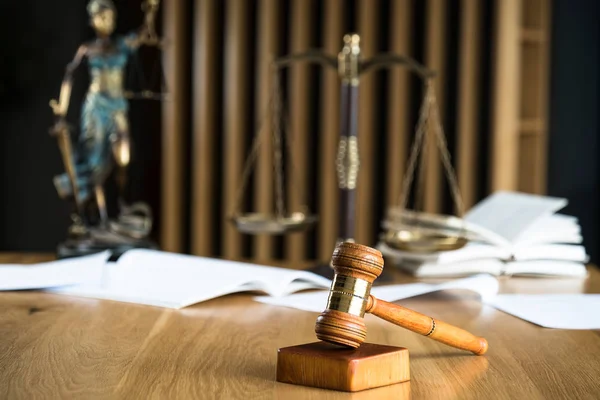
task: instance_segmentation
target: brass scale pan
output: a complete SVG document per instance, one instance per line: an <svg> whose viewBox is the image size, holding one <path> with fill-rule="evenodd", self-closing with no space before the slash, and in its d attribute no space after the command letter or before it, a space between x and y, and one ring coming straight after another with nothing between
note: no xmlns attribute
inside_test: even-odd
<svg viewBox="0 0 600 400"><path fill-rule="evenodd" d="M282 216L275 216L267 214L255 213L245 213L234 216L232 220L235 224L238 231L248 234L283 234L289 232L301 231L315 224L319 218L315 215L310 215L300 212L295 212L288 215Z"/></svg>
<svg viewBox="0 0 600 400"><path fill-rule="evenodd" d="M465 222L460 218L452 216L397 209L391 209L383 226L386 231L381 238L388 246L394 249L410 252L432 252L456 250L462 248L471 240L476 240L476 237L471 237L465 227Z"/></svg>

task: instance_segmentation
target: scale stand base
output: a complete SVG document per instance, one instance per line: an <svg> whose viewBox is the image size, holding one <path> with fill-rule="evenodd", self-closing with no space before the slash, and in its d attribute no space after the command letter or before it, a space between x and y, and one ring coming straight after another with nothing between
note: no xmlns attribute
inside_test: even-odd
<svg viewBox="0 0 600 400"><path fill-rule="evenodd" d="M278 349L277 366L277 381L287 383L350 392L354 392L410 381L409 354L406 348L365 343L356 349L350 349L323 342L306 344ZM399 385L398 391L409 390L409 384Z"/></svg>

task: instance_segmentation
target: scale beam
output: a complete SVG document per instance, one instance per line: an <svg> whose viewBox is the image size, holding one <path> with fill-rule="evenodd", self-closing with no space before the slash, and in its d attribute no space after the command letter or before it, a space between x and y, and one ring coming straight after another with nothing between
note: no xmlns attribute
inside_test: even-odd
<svg viewBox="0 0 600 400"><path fill-rule="evenodd" d="M274 76L273 93L271 101L271 116L273 120L273 139L276 179L276 216L249 213L241 214L242 195L257 155L257 149L260 144L260 135L255 139L255 143L246 164L238 198L238 209L233 218L239 231L251 234L280 234L305 229L316 222L316 217L304 212L288 214L285 210L283 196L283 174L280 118L283 110L280 84L278 75L281 70L297 62L307 62L337 69L340 80L340 128L337 154L335 162L338 182L340 215L337 242L353 242L355 237L356 191L360 164L358 142L358 103L360 76L365 73L396 66L404 66L417 75L425 82L427 90L420 114L415 143L410 159L409 172L403 185L402 212L406 212L406 203L417 159L421 149L431 114L438 146L442 153L442 160L448 176L457 208L462 211L461 198L437 111L432 81L436 73L409 57L392 53L382 53L365 60L361 60L360 37L356 34L348 34L343 37L344 45L336 57L321 50L313 49L277 58L271 64ZM423 244L432 245L431 237L419 231L407 239L405 230L400 236L392 228L386 237L388 242L409 247L416 252L423 248ZM466 242L462 235L450 235L434 242L433 247L461 248ZM409 217L402 213L402 219L410 218L412 222L425 218L422 214L414 213Z"/></svg>

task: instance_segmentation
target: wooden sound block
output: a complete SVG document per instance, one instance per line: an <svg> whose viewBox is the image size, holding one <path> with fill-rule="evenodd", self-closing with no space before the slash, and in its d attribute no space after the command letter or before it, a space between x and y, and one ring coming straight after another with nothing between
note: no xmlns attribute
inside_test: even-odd
<svg viewBox="0 0 600 400"><path fill-rule="evenodd" d="M278 349L277 368L277 381L286 383L351 392L359 391L408 381L410 377L408 349L404 348L365 343L356 349L348 349L324 342L306 344Z"/></svg>

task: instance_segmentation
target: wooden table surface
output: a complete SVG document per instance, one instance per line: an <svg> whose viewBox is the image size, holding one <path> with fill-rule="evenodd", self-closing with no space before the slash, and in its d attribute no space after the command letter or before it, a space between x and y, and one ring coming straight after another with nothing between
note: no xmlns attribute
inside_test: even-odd
<svg viewBox="0 0 600 400"><path fill-rule="evenodd" d="M495 398L518 399L600 398L600 334L596 331L571 331L544 329L481 304L475 297L461 293L437 293L406 300L401 304L462 327L488 339L491 348L486 356L472 356L367 315L368 341L410 348L411 382L351 394L283 384L275 381L277 348L315 341L313 328L317 314L253 302L250 295L231 295L181 310L170 310L146 306L25 291L0 293L0 398L135 398L264 399L380 399L391 398L490 399ZM593 267L587 281L519 278L502 279L502 292L600 292L600 273ZM16 255L0 255L0 263L37 261L45 257ZM398 281L412 281L396 272L388 272Z"/></svg>

